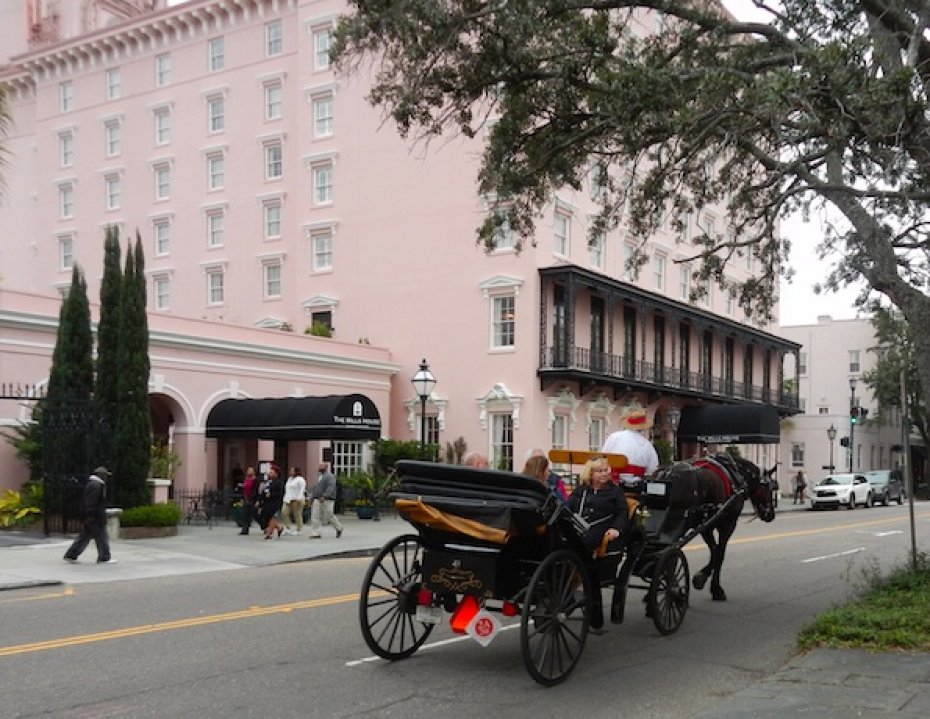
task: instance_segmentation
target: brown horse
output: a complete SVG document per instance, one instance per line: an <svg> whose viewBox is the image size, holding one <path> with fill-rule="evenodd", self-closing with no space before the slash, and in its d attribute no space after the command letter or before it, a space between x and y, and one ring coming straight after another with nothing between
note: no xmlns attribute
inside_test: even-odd
<svg viewBox="0 0 930 719"><path fill-rule="evenodd" d="M689 496L693 508L690 528L696 528L719 511L724 511L700 533L710 550L710 561L692 577L693 589L701 590L709 577L711 581L710 589L713 600L724 601L728 598L720 583L720 576L728 542L736 527L748 496L758 518L770 523L775 517L773 498L774 481L772 477L778 465L763 473L755 464L745 459L727 454L719 454L684 462L677 462L660 474L676 484L675 494Z"/></svg>

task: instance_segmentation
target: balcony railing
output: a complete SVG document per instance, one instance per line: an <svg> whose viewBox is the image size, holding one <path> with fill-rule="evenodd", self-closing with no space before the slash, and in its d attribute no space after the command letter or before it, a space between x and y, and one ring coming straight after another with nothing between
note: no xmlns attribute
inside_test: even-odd
<svg viewBox="0 0 930 719"><path fill-rule="evenodd" d="M562 370L576 374L589 374L591 380L646 385L651 388L682 392L702 396L779 405L786 408L798 408L798 397L790 392L736 381L728 377L715 376L640 360L627 356L594 351L581 347L550 346L546 348L540 370L548 372Z"/></svg>

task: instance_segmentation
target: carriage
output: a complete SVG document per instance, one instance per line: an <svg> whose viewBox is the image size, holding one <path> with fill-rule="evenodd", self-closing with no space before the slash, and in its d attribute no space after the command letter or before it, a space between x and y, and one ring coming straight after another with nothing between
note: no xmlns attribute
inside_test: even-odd
<svg viewBox="0 0 930 719"><path fill-rule="evenodd" d="M541 685L555 685L568 677L579 660L589 633L599 631L603 623L602 589L612 586L609 616L614 623L622 622L628 588L644 588L646 611L661 634L671 634L680 627L688 607L690 570L681 547L711 528L747 494L741 490L721 505L696 505L691 497L681 496L670 479L648 482L635 504L634 522L625 534L618 569L603 577L603 567L583 542L587 525L539 481L515 473L415 461L400 461L397 466L399 484L391 494L397 511L418 531L391 539L375 556L364 577L359 606L361 631L370 650L383 659L400 660L416 652L447 614L454 632L468 634L486 646L503 626L500 617L519 618L521 654L528 674ZM625 457L599 454L617 468L625 465ZM589 453L575 453L574 462Z"/></svg>

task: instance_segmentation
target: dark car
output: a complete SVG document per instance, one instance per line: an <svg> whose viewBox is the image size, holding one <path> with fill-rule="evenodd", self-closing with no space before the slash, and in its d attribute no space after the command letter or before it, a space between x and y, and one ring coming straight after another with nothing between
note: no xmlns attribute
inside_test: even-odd
<svg viewBox="0 0 930 719"><path fill-rule="evenodd" d="M873 470L865 473L871 486L875 502L886 506L894 499L899 505L903 503L906 494L902 475L899 470L894 469L890 470Z"/></svg>

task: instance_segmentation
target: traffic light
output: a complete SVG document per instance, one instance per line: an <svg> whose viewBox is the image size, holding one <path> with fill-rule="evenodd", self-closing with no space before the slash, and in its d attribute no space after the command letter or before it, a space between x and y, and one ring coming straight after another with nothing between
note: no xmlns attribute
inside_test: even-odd
<svg viewBox="0 0 930 719"><path fill-rule="evenodd" d="M850 420L851 424L856 424L858 420L859 416L859 407L853 406L850 410Z"/></svg>
<svg viewBox="0 0 930 719"><path fill-rule="evenodd" d="M842 447L847 448L849 447L850 441L849 437L845 436L840 439L840 443Z"/></svg>

